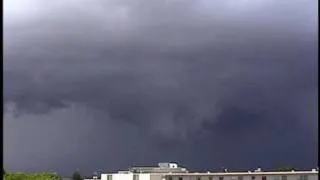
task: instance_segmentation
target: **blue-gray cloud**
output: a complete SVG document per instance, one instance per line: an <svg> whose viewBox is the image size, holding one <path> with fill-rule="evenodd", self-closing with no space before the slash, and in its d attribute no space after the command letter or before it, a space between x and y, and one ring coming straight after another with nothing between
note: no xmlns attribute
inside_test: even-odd
<svg viewBox="0 0 320 180"><path fill-rule="evenodd" d="M316 164L317 100L317 24L316 1L234 1L148 1L144 0L132 1L64 1L46 2L31 0L29 5L23 5L21 0L5 1L4 36L4 102L7 109L5 113L5 162L9 168L27 170L51 169L69 173L77 167L89 172L97 168L108 170L127 167L132 164L148 164L160 161L178 161L196 169L228 166L239 169L255 166L273 167L284 164L308 168ZM301 154L294 160L283 156L284 151L292 155ZM257 153L253 158L244 159L251 153ZM260 138L266 144L260 146ZM258 157L258 153L264 153L264 157ZM16 147L23 145L27 150Z"/></svg>

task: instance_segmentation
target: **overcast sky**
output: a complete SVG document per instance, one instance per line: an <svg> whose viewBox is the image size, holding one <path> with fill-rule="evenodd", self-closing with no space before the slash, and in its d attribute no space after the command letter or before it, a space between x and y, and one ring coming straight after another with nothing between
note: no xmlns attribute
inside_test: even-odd
<svg viewBox="0 0 320 180"><path fill-rule="evenodd" d="M76 169L89 174L95 170L114 171L134 165L154 165L158 162L174 161L192 170L215 170L225 167L236 170L246 170L260 166L264 169L286 166L308 169L316 167L318 158L317 115L318 84L317 51L318 37L317 0L118 0L4 0L4 167L9 170L30 171L55 171L69 175Z"/></svg>

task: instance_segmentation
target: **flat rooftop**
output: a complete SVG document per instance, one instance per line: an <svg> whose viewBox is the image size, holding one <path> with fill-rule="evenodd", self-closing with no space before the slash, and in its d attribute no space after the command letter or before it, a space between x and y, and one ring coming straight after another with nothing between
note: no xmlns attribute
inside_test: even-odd
<svg viewBox="0 0 320 180"><path fill-rule="evenodd" d="M221 176L241 176L250 175L254 176L265 175L294 175L313 174L317 174L320 172L316 171L290 171L286 172L228 172L218 173L214 172L200 173L195 172L189 173L174 173L170 174L170 173L167 175L178 176L202 176L206 175Z"/></svg>
<svg viewBox="0 0 320 180"><path fill-rule="evenodd" d="M156 175L159 174L163 175L182 176L203 176L207 175L216 176L249 176L247 175L257 176L262 175L260 176L267 175L289 175L318 174L318 169L313 169L309 171L263 171L259 168L253 171L235 172L209 172L211 171L205 172L189 172L186 168L182 167L179 167L178 164L174 163L159 163L158 166L153 167L147 166L143 166L139 167L139 166L132 167L127 171L118 171L119 174L128 174L151 173Z"/></svg>
<svg viewBox="0 0 320 180"><path fill-rule="evenodd" d="M188 172L186 168L180 167L178 167L178 164L174 163L159 163L157 167L133 167L129 168L129 171L135 173L170 173L168 172L175 173L186 173Z"/></svg>

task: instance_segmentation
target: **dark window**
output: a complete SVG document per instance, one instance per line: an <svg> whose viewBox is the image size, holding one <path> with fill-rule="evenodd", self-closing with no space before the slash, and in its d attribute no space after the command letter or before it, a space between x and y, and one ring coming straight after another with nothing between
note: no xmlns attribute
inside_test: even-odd
<svg viewBox="0 0 320 180"><path fill-rule="evenodd" d="M172 180L172 177L170 176L169 175L168 180Z"/></svg>
<svg viewBox="0 0 320 180"><path fill-rule="evenodd" d="M243 180L243 176L238 176L238 180Z"/></svg>
<svg viewBox="0 0 320 180"><path fill-rule="evenodd" d="M283 175L285 176L281 176L281 180L287 180L287 176Z"/></svg>
<svg viewBox="0 0 320 180"><path fill-rule="evenodd" d="M179 180L183 180L183 178L181 177L179 177Z"/></svg>
<svg viewBox="0 0 320 180"><path fill-rule="evenodd" d="M112 175L107 175L107 180L112 180Z"/></svg>
<svg viewBox="0 0 320 180"><path fill-rule="evenodd" d="M139 180L139 175L135 174L134 176L133 174L133 180Z"/></svg>
<svg viewBox="0 0 320 180"><path fill-rule="evenodd" d="M267 180L266 176L262 176L262 180Z"/></svg>
<svg viewBox="0 0 320 180"><path fill-rule="evenodd" d="M219 177L219 180L223 180L224 178L223 177Z"/></svg>
<svg viewBox="0 0 320 180"><path fill-rule="evenodd" d="M197 177L197 180L201 180L201 177Z"/></svg>
<svg viewBox="0 0 320 180"><path fill-rule="evenodd" d="M251 179L254 180L255 178L255 176L252 176Z"/></svg>
<svg viewBox="0 0 320 180"><path fill-rule="evenodd" d="M308 180L308 175L300 175L299 180Z"/></svg>
<svg viewBox="0 0 320 180"><path fill-rule="evenodd" d="M209 180L213 180L213 177L209 176L211 177L208 177Z"/></svg>

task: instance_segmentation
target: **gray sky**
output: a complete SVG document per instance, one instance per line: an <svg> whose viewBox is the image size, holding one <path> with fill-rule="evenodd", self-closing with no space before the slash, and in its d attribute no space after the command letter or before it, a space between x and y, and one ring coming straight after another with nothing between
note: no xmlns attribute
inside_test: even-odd
<svg viewBox="0 0 320 180"><path fill-rule="evenodd" d="M210 170L225 167L239 170L260 167L271 168L290 166L305 169L317 166L317 112L317 71L317 38L317 0L196 0L58 0L54 1L32 0L4 0L4 165L8 170L35 171L49 170L69 174L77 169L84 173L90 173L97 169L109 171L127 168L132 165L153 165L160 161L175 161L191 169L200 170Z"/></svg>

